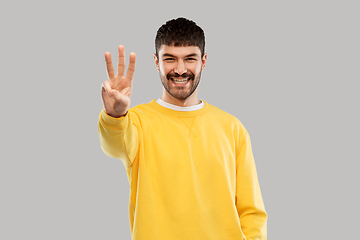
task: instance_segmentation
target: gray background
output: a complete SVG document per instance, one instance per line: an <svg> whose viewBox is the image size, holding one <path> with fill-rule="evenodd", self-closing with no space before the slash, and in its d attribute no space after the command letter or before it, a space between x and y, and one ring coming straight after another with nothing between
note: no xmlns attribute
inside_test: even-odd
<svg viewBox="0 0 360 240"><path fill-rule="evenodd" d="M107 77L103 54L109 50L116 59L118 44L125 45L127 59L130 52L138 54L132 99L133 106L150 101L161 96L162 88L153 60L155 34L159 26L170 19L182 16L195 20L205 31L208 60L200 85L200 98L238 117L250 132L262 192L268 214L268 239L286 240L291 239L357 239L359 220L359 133L359 65L360 61L359 2L343 0L281 1L160 1L96 1L2 1L0 8L1 40L1 81L0 222L0 240L17 240L130 239L128 216L129 187L124 166L120 160L107 157L100 149L97 130L97 120L101 109L100 86Z"/></svg>

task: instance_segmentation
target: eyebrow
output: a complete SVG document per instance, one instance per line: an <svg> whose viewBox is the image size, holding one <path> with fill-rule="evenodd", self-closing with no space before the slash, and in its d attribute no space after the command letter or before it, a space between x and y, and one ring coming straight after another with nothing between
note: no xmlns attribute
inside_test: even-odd
<svg viewBox="0 0 360 240"><path fill-rule="evenodd" d="M168 53L164 53L162 56L163 58L166 57L170 57L177 58L177 57L173 55ZM198 54L194 53L191 54L187 55L186 54L185 58L192 57L198 57Z"/></svg>

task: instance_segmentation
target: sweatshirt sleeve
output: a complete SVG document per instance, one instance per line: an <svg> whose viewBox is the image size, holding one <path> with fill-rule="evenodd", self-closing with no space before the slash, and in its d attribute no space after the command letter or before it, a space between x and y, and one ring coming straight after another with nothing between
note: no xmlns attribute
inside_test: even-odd
<svg viewBox="0 0 360 240"><path fill-rule="evenodd" d="M135 158L138 148L139 142L138 133L138 129L133 123L132 118L134 117L130 110L124 117L114 118L108 115L103 109L100 114L98 124L98 130L101 147L105 154L111 157L120 159L124 164L126 168L131 167Z"/></svg>
<svg viewBox="0 0 360 240"><path fill-rule="evenodd" d="M258 178L250 141L250 138L246 130L242 133L244 134L243 139L240 143L240 150L237 157L237 168L236 201L236 205L240 220L242 230L247 240L267 240L267 217L259 185Z"/></svg>

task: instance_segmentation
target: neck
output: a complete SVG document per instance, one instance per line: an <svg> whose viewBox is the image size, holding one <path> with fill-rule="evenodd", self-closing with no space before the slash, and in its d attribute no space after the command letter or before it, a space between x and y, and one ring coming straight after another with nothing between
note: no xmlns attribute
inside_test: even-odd
<svg viewBox="0 0 360 240"><path fill-rule="evenodd" d="M163 93L161 99L165 102L175 105L183 107L187 107L197 105L201 103L202 102L198 99L197 92L197 88L192 95L185 99L179 99L175 98L168 93L165 89L163 89Z"/></svg>

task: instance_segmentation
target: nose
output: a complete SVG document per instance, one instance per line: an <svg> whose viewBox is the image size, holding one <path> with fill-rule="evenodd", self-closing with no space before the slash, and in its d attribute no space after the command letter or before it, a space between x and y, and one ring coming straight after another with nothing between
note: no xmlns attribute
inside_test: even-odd
<svg viewBox="0 0 360 240"><path fill-rule="evenodd" d="M184 61L180 60L179 60L175 69L174 68L174 72L180 75L181 75L187 72L187 71Z"/></svg>

